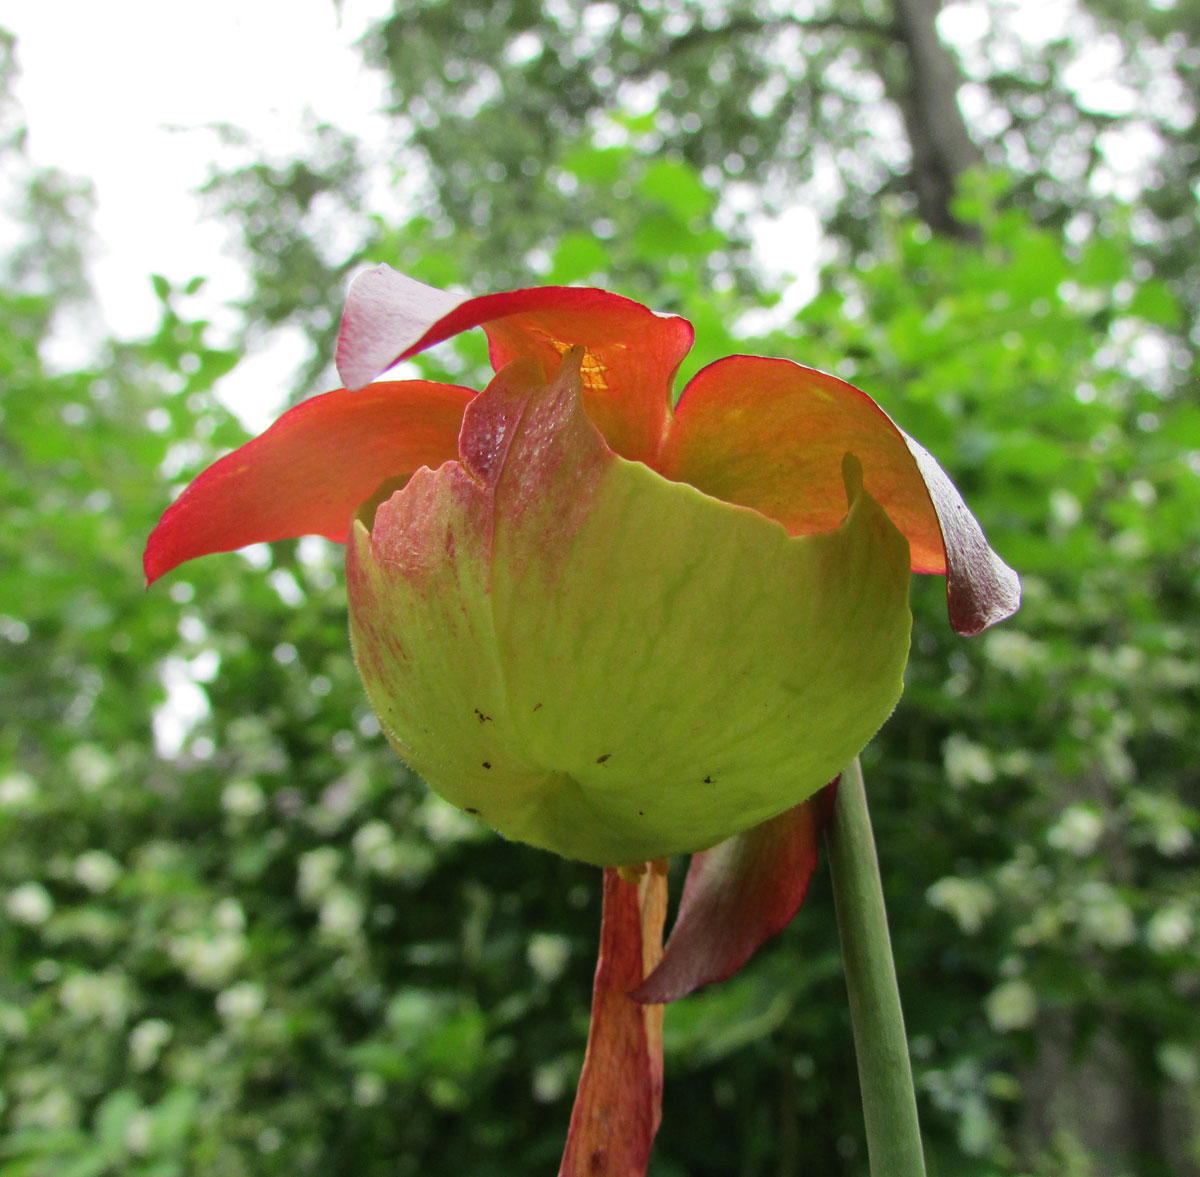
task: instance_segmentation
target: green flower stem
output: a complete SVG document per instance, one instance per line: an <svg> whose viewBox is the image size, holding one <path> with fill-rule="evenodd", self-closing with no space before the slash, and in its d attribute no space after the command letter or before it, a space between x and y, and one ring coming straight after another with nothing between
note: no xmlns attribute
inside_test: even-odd
<svg viewBox="0 0 1200 1177"><path fill-rule="evenodd" d="M912 1075L878 865L860 764L857 758L841 775L834 813L826 835L859 1075L871 1177L924 1177L925 1169Z"/></svg>

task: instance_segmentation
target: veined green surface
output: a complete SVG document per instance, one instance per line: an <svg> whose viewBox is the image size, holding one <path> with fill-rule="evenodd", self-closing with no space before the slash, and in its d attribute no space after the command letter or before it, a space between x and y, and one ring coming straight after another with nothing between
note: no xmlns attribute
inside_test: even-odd
<svg viewBox="0 0 1200 1177"><path fill-rule="evenodd" d="M420 472L376 512L373 533L357 523L347 556L355 657L384 730L405 760L442 796L513 838L590 862L613 866L706 847L803 801L838 773L888 717L900 694L909 638L907 543L863 487L857 460L845 462L849 514L836 531L797 539L757 512L720 502L612 454L582 411L576 356L546 386L530 364L509 366L469 408L462 435L463 461Z"/></svg>

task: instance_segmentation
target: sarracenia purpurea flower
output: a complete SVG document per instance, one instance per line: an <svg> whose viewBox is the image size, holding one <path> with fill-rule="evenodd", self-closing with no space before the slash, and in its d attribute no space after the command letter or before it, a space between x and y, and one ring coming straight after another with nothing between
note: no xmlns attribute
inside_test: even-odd
<svg viewBox="0 0 1200 1177"><path fill-rule="evenodd" d="M443 293L380 266L352 284L337 350L344 387L298 404L261 435L205 469L164 514L148 543L144 568L150 582L191 557L310 533L346 543L350 627L356 662L387 738L437 793L509 837L607 868L602 943L588 1052L563 1172L581 1172L602 1146L613 1174L641 1172L658 1121L660 1003L732 973L797 911L812 873L831 782L889 716L900 694L910 638L909 571L946 576L951 626L972 635L1017 610L1020 583L995 553L943 470L862 391L837 378L786 360L734 355L701 369L672 404L672 380L694 337L690 323L598 289L547 287L469 298ZM480 324L487 333L495 376L483 391L419 380L370 383L395 363ZM694 852L681 907L660 963L665 857ZM600 1146L597 1135L616 1116L627 1127Z"/></svg>

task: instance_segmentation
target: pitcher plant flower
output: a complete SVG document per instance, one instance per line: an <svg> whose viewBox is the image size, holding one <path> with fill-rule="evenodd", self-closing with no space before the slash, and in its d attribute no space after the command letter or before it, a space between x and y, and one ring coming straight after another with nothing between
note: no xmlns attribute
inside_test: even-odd
<svg viewBox="0 0 1200 1177"><path fill-rule="evenodd" d="M797 912L812 874L834 780L894 710L910 645L909 571L946 576L950 624L961 634L975 634L1018 608L1019 586L936 461L857 387L792 361L735 355L704 367L672 402L672 379L694 340L691 324L603 290L551 286L469 298L440 292L380 265L353 282L343 318L336 362L346 386L296 405L265 432L203 471L161 517L144 555L148 582L193 557L313 533L345 544L353 656L384 732L404 760L442 797L509 837L605 868L604 903L591 1032L562 1173L643 1173L660 1113L662 1003L732 974ZM372 382L396 363L476 325L485 328L495 376L483 391L421 380ZM664 951L665 859L693 853L678 914Z"/></svg>

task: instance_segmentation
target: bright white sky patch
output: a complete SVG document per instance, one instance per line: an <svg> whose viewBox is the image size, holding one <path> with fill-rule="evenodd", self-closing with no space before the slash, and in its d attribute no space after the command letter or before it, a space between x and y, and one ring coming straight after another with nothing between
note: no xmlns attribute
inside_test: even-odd
<svg viewBox="0 0 1200 1177"><path fill-rule="evenodd" d="M225 305L247 291L243 267L225 252L229 231L193 196L217 154L217 142L204 126L222 121L244 129L274 155L304 154L306 112L354 133L370 148L387 142L383 77L364 66L354 44L368 26L391 10L390 0L342 0L340 19L333 0L215 0L192 7L157 0L25 0L0 12L0 22L16 34L21 73L16 94L26 113L33 161L93 180L100 203L94 224L98 251L91 270L106 325L120 337L135 337L153 330L158 314L148 275L157 272L178 283L202 274L210 283L188 310L232 330L237 320ZM1042 45L1080 17L1076 0L950 0L939 16L939 31L959 51L970 74L1005 63L978 61L983 35L998 22L1027 45ZM263 428L279 408L305 346L297 331L283 331L263 355L251 356L220 384L220 395L254 431ZM1083 101L1096 109L1128 110L1131 92L1113 78L1112 44L1101 41L1094 50L1079 52L1071 74ZM1105 141L1111 158L1133 162L1101 177L1108 189L1124 194L1148 164L1158 144L1136 128ZM790 256L814 254L812 214L799 207L786 217L763 220L756 233L760 260L769 266L781 234L797 239ZM529 53L537 38L528 33L509 45L514 61ZM607 26L617 7L599 4L586 11ZM984 127L985 111L971 109L971 93L963 95L976 127ZM84 362L67 347L61 361ZM404 192L388 193L402 205Z"/></svg>
<svg viewBox="0 0 1200 1177"><path fill-rule="evenodd" d="M198 311L219 324L235 322L221 307L247 290L241 266L225 253L229 230L205 211L193 192L204 180L217 151L215 137L201 128L220 121L239 126L274 152L303 154L305 111L374 142L383 138L383 79L365 66L353 45L371 21L389 10L388 0L344 0L340 22L332 0L211 0L197 7L154 0L61 0L13 5L0 19L16 36L20 74L16 91L29 127L28 147L34 162L92 180L99 204L94 223L97 251L91 272L107 327L122 338L146 334L157 324L157 306L148 277L156 271L179 283L199 274L210 279ZM273 364L284 396L295 352L294 345ZM248 414L257 426L270 408ZM241 384L242 372L235 372L229 382ZM263 363L254 380L261 388Z"/></svg>

